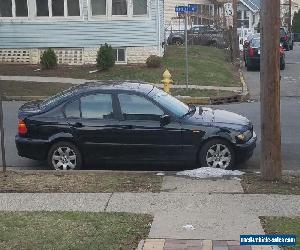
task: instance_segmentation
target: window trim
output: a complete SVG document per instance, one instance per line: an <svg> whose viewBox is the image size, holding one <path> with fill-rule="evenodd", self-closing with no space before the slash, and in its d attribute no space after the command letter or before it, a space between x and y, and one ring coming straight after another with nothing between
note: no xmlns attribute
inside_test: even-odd
<svg viewBox="0 0 300 250"><path fill-rule="evenodd" d="M151 0L147 0L147 14L145 15L133 15L133 0L127 0L127 15L112 15L112 0L106 0L106 14L104 15L92 15L92 11L91 0L87 0L88 2L88 20L90 21L109 20L133 20L131 19L138 20L151 20Z"/></svg>
<svg viewBox="0 0 300 250"><path fill-rule="evenodd" d="M117 47L112 49L116 50L117 56L118 59L118 50L120 49L124 49L125 61L120 61L116 60L115 63L116 64L118 65L127 64L127 55L126 51L127 53L126 47Z"/></svg>
<svg viewBox="0 0 300 250"><path fill-rule="evenodd" d="M0 20L28 20L30 17L30 3L29 5L30 0L26 0L27 6L27 11L28 15L26 16L16 16L16 6L15 1L17 0L10 0L12 5L12 14L11 12L12 16L10 17L0 17Z"/></svg>
<svg viewBox="0 0 300 250"><path fill-rule="evenodd" d="M132 17L137 18L149 17L150 9L150 0L146 0L147 9L147 13L146 14L136 15L133 13L133 0L131 0L132 10Z"/></svg>
<svg viewBox="0 0 300 250"><path fill-rule="evenodd" d="M37 22L42 21L42 22L63 21L83 21L84 19L83 6L83 1L85 0L79 0L79 7L80 15L78 16L70 16L68 15L67 4L67 0L64 0L64 16L52 16L52 0L48 0L48 2L49 16L37 16L37 11L36 0L27 0L27 4L28 16L24 17L16 17L15 0L11 0L13 4L12 5L12 11L13 16L11 17L0 17L0 21L19 22L19 21L32 22Z"/></svg>

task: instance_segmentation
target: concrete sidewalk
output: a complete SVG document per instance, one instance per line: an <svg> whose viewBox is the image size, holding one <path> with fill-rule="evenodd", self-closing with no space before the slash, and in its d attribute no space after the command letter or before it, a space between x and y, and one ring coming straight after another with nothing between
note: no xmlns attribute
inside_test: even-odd
<svg viewBox="0 0 300 250"><path fill-rule="evenodd" d="M78 79L69 78L55 77L51 77L31 76L1 76L0 74L0 81L3 80L8 81L29 82L52 83L61 83L78 84L82 84L86 82L92 81L94 80ZM191 88L202 90L214 90L227 91L238 92L242 92L243 88L241 87L225 87L211 86L207 86L189 85L190 89ZM173 88L183 89L186 88L186 85L172 85L172 89ZM163 85L161 84L153 84L158 87L163 87Z"/></svg>
<svg viewBox="0 0 300 250"><path fill-rule="evenodd" d="M60 193L56 194L30 193L17 194L13 193L0 193L0 210L5 211L81 211L104 212L126 212L154 214L154 220L150 231L149 238L158 239L189 239L239 240L240 234L264 234L258 216L300 216L300 196L290 195L251 195L243 194L238 180L192 180L187 178L164 176L163 190L159 193L100 193L96 194L86 193Z"/></svg>

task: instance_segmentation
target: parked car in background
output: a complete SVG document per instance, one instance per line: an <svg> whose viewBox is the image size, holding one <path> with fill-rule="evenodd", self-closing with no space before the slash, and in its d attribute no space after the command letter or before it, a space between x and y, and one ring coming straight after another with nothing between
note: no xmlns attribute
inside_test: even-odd
<svg viewBox="0 0 300 250"><path fill-rule="evenodd" d="M293 34L289 32L287 28L283 27L281 27L280 30L280 44L281 42L283 47L286 51L293 50L294 45L294 41Z"/></svg>
<svg viewBox="0 0 300 250"><path fill-rule="evenodd" d="M247 160L251 156L256 145L256 136L251 122L246 118L228 111L201 107L188 106L172 96L149 84L145 84L129 82L92 82L71 88L45 100L26 103L19 110L18 116L19 120L16 144L19 155L28 158L47 161L50 167L57 170L71 170L81 168L84 163L92 161L102 162L133 163L148 163L157 162L168 165L178 163L226 169L233 168L236 163Z"/></svg>
<svg viewBox="0 0 300 250"><path fill-rule="evenodd" d="M261 45L261 38L259 37L254 37L249 41L249 45L246 48L244 52L244 59L245 65L248 71L253 69L255 68L259 68L260 66ZM279 45L278 50L279 55L280 53L280 69L283 70L284 70L286 65L285 60L285 53L283 48L282 45Z"/></svg>
<svg viewBox="0 0 300 250"><path fill-rule="evenodd" d="M201 45L210 45L218 47L224 47L224 41L223 30L217 28L213 26L205 25L196 25L187 31L188 39L188 43L190 44ZM184 31L173 31L169 36L167 40L167 43L171 45L174 44L180 45L185 43L185 35Z"/></svg>

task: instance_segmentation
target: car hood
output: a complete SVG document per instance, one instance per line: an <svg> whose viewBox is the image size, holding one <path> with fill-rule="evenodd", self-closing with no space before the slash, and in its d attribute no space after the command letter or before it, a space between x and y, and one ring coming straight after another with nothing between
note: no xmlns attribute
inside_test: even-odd
<svg viewBox="0 0 300 250"><path fill-rule="evenodd" d="M215 109L204 107L200 107L198 108L197 108L194 114L187 118L190 122L199 124L204 123L209 123L216 126L221 125L223 126L226 125L233 128L238 127L244 127L251 128L252 126L251 122L245 117L242 116L235 113L224 110L219 109Z"/></svg>

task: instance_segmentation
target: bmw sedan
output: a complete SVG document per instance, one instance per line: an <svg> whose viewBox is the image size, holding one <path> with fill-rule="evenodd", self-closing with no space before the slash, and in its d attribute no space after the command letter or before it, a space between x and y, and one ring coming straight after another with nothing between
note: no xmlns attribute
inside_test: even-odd
<svg viewBox="0 0 300 250"><path fill-rule="evenodd" d="M35 101L24 104L19 110L18 133L15 140L19 156L40 160L46 160L51 168L58 170L69 170L80 169L87 162L136 163L185 164L226 169L232 168L238 163L246 160L251 156L256 145L256 136L251 123L248 119L234 113L222 110L187 105L172 96L149 84L130 82L92 82L73 87L43 101Z"/></svg>

